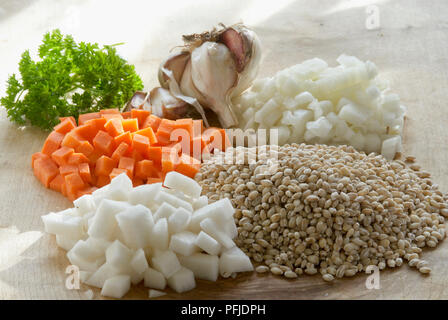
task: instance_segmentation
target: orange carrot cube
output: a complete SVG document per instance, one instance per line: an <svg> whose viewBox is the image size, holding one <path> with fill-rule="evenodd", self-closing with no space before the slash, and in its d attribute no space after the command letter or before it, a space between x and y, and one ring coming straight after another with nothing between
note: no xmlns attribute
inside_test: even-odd
<svg viewBox="0 0 448 320"><path fill-rule="evenodd" d="M117 160L117 161L126 154L129 148L129 145L124 142L123 142L121 143L120 143L113 153L111 157L113 159Z"/></svg>
<svg viewBox="0 0 448 320"><path fill-rule="evenodd" d="M124 131L128 131L133 132L137 131L139 129L138 124L138 120L136 119L130 118L132 119L124 119L122 120L122 124Z"/></svg>
<svg viewBox="0 0 448 320"><path fill-rule="evenodd" d="M94 149L94 148L90 143L89 141L82 141L75 149L76 152L84 154L87 158L88 157L93 153Z"/></svg>
<svg viewBox="0 0 448 320"><path fill-rule="evenodd" d="M155 133L157 131L162 119L154 115L149 115L145 120L142 127L143 128L151 127Z"/></svg>
<svg viewBox="0 0 448 320"><path fill-rule="evenodd" d="M150 115L150 111L141 109L132 109L131 112L131 118L136 118L138 121L139 128L143 128L143 126L147 117Z"/></svg>
<svg viewBox="0 0 448 320"><path fill-rule="evenodd" d="M117 165L117 161L116 160L103 155L96 162L95 171L95 175L100 176L100 175L104 176L108 176Z"/></svg>
<svg viewBox="0 0 448 320"><path fill-rule="evenodd" d="M103 131L98 131L98 132L93 140L93 144L95 148L101 151L105 154L107 155L111 155L113 151L114 145L114 139L107 133Z"/></svg>
<svg viewBox="0 0 448 320"><path fill-rule="evenodd" d="M59 124L54 127L54 131L64 134L68 133L69 132L76 127L76 121L74 124L71 119L65 118L67 119L62 120Z"/></svg>
<svg viewBox="0 0 448 320"><path fill-rule="evenodd" d="M124 133L123 126L121 120L117 118L112 118L106 122L105 127L106 131L108 132L110 136L115 137L123 133Z"/></svg>
<svg viewBox="0 0 448 320"><path fill-rule="evenodd" d="M90 170L90 167L88 163L80 163L78 166L79 174L85 183L90 183L92 182L92 178Z"/></svg>
<svg viewBox="0 0 448 320"><path fill-rule="evenodd" d="M118 168L127 170L128 174L132 180L132 178L134 173L134 168L135 162L133 158L125 157L121 157L119 161Z"/></svg>
<svg viewBox="0 0 448 320"><path fill-rule="evenodd" d="M100 113L98 112L94 112L92 113L80 114L78 118L78 123L80 126L86 123L88 120L100 118Z"/></svg>
<svg viewBox="0 0 448 320"><path fill-rule="evenodd" d="M44 186L48 188L51 181L52 180L56 177L59 172L58 168L56 164L52 159L48 158L49 159L40 158L35 160L34 165L34 172L35 176L39 179Z"/></svg>
<svg viewBox="0 0 448 320"><path fill-rule="evenodd" d="M130 132L128 131L127 131L115 137L114 138L115 144L118 145L123 142L124 142L130 146L132 143L132 137Z"/></svg>
<svg viewBox="0 0 448 320"><path fill-rule="evenodd" d="M49 135L45 141L45 142L41 151L43 153L49 156L55 151L59 148L64 138L64 135L58 132L54 131L49 134Z"/></svg>
<svg viewBox="0 0 448 320"><path fill-rule="evenodd" d="M74 153L74 149L63 146L61 148L52 153L51 158L60 166L61 166L67 163L69 159L70 156Z"/></svg>
<svg viewBox="0 0 448 320"><path fill-rule="evenodd" d="M133 137L132 146L133 150L135 150L141 153L142 154L146 154L148 151L150 144L149 139L148 137L137 134L134 134Z"/></svg>
<svg viewBox="0 0 448 320"><path fill-rule="evenodd" d="M121 168L114 168L110 174L109 176L110 180L111 180L117 176L123 173L125 173L131 180L132 178L132 177L128 171L128 170Z"/></svg>

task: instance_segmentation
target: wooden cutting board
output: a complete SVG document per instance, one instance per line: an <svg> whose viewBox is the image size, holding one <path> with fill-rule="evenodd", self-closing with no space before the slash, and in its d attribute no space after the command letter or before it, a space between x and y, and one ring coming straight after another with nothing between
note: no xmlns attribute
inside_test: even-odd
<svg viewBox="0 0 448 320"><path fill-rule="evenodd" d="M135 65L148 90L156 85L157 66L170 49L179 43L181 34L205 30L221 21L228 24L241 20L253 26L264 46L264 59L260 76L272 75L277 70L316 56L335 64L335 59L343 53L374 61L380 70L380 76L390 80L392 91L399 94L408 111L404 136L404 154L416 156L421 167L432 173L433 179L444 193L448 191L448 139L446 102L448 95L448 22L448 3L442 0L429 2L403 0L391 2L383 1L364 1L379 8L380 30L366 30L367 5L360 1L247 1L243 2L236 0L214 3L207 1L162 1L159 8L137 1L127 1L125 9L117 2L109 1L107 6L93 1L56 3L48 0L32 2L21 0L0 5L0 93L3 94L8 73L16 72L18 59L23 49L36 47L44 32L54 27L60 27L62 31L74 34L77 39L107 43L127 42L119 51ZM18 128L7 120L4 109L0 111L0 278L0 299L80 299L101 298L98 290L83 286L78 290L67 290L65 269L69 264L64 251L56 246L54 237L43 233L41 215L70 207L71 203L59 194L46 189L34 178L30 165L30 155L40 149L47 134L35 128ZM365 284L368 275L359 275L329 284L322 281L320 276L302 276L295 280L289 280L269 275L247 274L214 283L199 280L196 290L181 295L169 292L165 299L439 299L448 299L448 240L433 250L426 250L422 257L430 262L433 270L430 276L424 276L406 266L380 273L380 290L367 290ZM148 292L143 286L136 286L125 296L129 299L146 299ZM132 16L135 23L117 23L120 18ZM91 17L97 14L99 7L104 14L100 21ZM159 11L160 15L146 15L150 9Z"/></svg>

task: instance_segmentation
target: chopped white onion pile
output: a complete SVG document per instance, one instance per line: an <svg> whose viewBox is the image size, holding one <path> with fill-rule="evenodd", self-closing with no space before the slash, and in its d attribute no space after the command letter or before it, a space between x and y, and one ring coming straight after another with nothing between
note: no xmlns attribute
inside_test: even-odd
<svg viewBox="0 0 448 320"><path fill-rule="evenodd" d="M263 129L278 128L278 145L289 143L349 144L361 151L382 153L386 158L391 159L401 150L401 137L406 109L400 102L399 95L388 93L388 83L380 80L377 76L377 68L371 61L363 62L352 56L342 55L337 59L338 67L329 67L325 61L315 58L280 71L274 77L255 80L251 89L235 99L234 103L238 106L240 126L245 129Z"/></svg>
<svg viewBox="0 0 448 320"><path fill-rule="evenodd" d="M195 278L216 281L219 274L226 278L237 272L253 271L253 267L248 257L237 247L232 239L238 234L233 218L234 210L229 199L225 199L209 204L207 196L200 196L202 189L194 180L173 171L167 174L164 183L143 185L133 188L132 182L125 173L113 179L109 185L97 190L91 195L85 195L74 201L74 207L55 213L51 213L42 217L46 232L56 235L57 244L68 251L67 256L71 264L79 266L81 282L103 289L100 294L111 297L120 298L129 290L131 285L144 281L145 286L158 290L164 290L167 285L177 292L181 293L195 288ZM153 297L163 295L160 291L150 290L148 296Z"/></svg>

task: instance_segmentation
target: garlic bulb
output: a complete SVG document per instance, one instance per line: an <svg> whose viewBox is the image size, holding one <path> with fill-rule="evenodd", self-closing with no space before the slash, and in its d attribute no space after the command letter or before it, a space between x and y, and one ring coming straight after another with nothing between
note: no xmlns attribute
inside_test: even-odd
<svg viewBox="0 0 448 320"><path fill-rule="evenodd" d="M220 30L213 29L209 32L184 36L185 47L183 51L170 57L162 63L159 69L159 81L162 87L169 90L173 96L191 105L200 113L207 125L207 121L203 108L208 108L215 112L222 126L226 128L238 125L238 120L235 114L231 99L250 87L256 76L261 60L261 45L255 33L242 24L238 24L230 27L224 27Z"/></svg>

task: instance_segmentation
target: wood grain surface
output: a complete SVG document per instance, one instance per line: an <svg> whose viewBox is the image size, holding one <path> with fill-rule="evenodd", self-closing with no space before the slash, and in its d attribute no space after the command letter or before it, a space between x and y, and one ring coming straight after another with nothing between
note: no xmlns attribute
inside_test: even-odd
<svg viewBox="0 0 448 320"><path fill-rule="evenodd" d="M157 84L157 66L173 46L180 44L180 35L205 30L220 22L228 24L243 21L253 27L264 45L264 59L260 76L270 75L280 69L316 56L335 64L335 59L342 53L356 56L363 60L371 60L377 64L382 78L390 79L392 91L399 94L408 111L404 136L404 154L416 156L423 168L431 173L443 192L448 192L448 114L446 105L448 90L448 2L444 0L422 1L410 0L384 1L297 1L287 0L265 1L137 1L100 1L0 0L0 94L4 93L7 75L16 71L20 55L27 48L35 50L44 32L56 27L80 40L108 43L126 42L119 49L120 53L134 63L148 90ZM47 134L35 128L19 128L7 120L5 110L0 109L0 299L90 299L100 299L99 290L83 286L78 290L67 290L65 269L69 263L63 250L56 247L55 237L43 233L41 215L69 207L71 203L58 193L46 189L34 178L30 165L31 154L39 150ZM295 280L287 280L269 275L243 274L234 279L220 280L214 283L199 280L196 290L181 295L170 292L164 299L448 299L448 240L433 250L426 250L422 256L430 262L433 270L430 276L424 276L406 266L381 272L381 289L367 290L365 284L368 275L359 275L329 284L322 281L320 276L302 276ZM365 26L368 5L376 5L380 14L380 29L368 30ZM126 295L125 299L147 299L148 291L142 286L136 286Z"/></svg>

